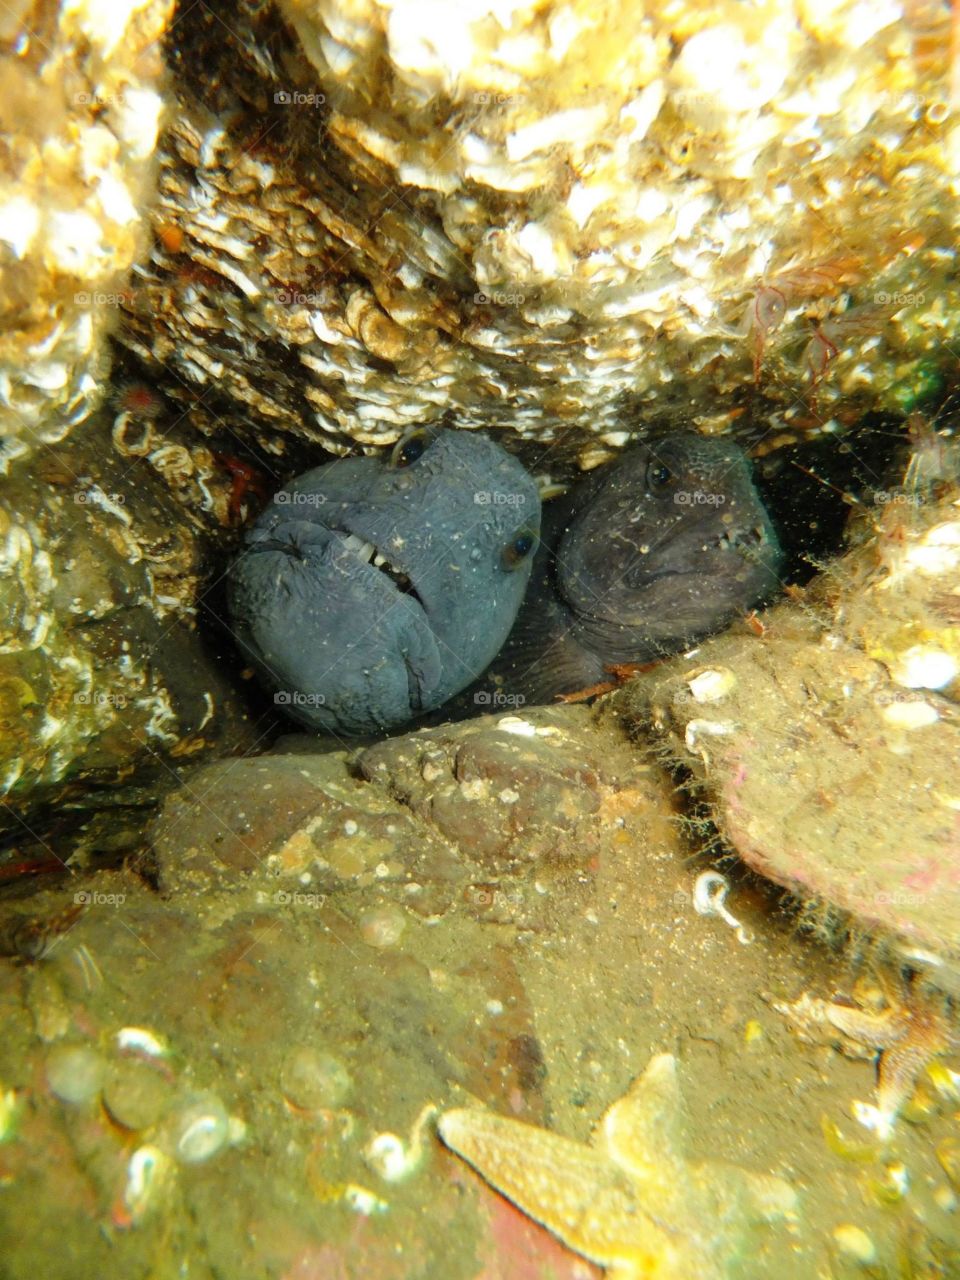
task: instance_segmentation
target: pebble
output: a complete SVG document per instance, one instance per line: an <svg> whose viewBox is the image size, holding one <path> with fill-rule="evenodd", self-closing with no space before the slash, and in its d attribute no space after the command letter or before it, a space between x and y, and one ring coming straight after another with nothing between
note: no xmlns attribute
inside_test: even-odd
<svg viewBox="0 0 960 1280"><path fill-rule="evenodd" d="M864 1265L870 1265L876 1258L876 1248L870 1236L860 1228L851 1224L844 1224L834 1229L833 1236L839 1248L844 1255Z"/></svg>
<svg viewBox="0 0 960 1280"><path fill-rule="evenodd" d="M63 1102L73 1105L82 1105L91 1101L100 1094L106 1072L106 1063L97 1051L87 1045L59 1045L52 1050L46 1059L46 1077L52 1093Z"/></svg>
<svg viewBox="0 0 960 1280"><path fill-rule="evenodd" d="M885 706L882 713L885 720L894 727L909 730L925 727L936 722L939 718L939 714L936 708L924 701L912 701L904 703L892 703Z"/></svg>
<svg viewBox="0 0 960 1280"><path fill-rule="evenodd" d="M390 906L385 906L365 913L360 919L360 935L369 946L381 949L393 946L398 942L406 927L406 917L401 909Z"/></svg>
<svg viewBox="0 0 960 1280"><path fill-rule="evenodd" d="M171 1086L149 1063L132 1059L119 1062L111 1068L103 1090L103 1103L113 1120L124 1128L134 1131L147 1129L157 1122L168 1105L171 1094Z"/></svg>
<svg viewBox="0 0 960 1280"><path fill-rule="evenodd" d="M347 1100L353 1090L353 1081L342 1061L327 1052L308 1046L299 1046L286 1055L281 1071L281 1088L285 1097L294 1107L307 1111L338 1108Z"/></svg>
<svg viewBox="0 0 960 1280"><path fill-rule="evenodd" d="M958 661L950 654L931 645L915 645L901 655L891 669L891 676L894 681L904 687L915 688L942 689L958 675Z"/></svg>

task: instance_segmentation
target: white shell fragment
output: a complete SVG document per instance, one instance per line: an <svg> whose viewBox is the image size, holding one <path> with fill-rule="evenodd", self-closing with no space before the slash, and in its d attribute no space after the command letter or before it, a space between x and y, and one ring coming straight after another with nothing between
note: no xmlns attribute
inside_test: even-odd
<svg viewBox="0 0 960 1280"><path fill-rule="evenodd" d="M876 1260L876 1247L870 1236L862 1229L852 1224L844 1224L834 1229L833 1236L841 1253L859 1263L863 1265L870 1265Z"/></svg>
<svg viewBox="0 0 960 1280"><path fill-rule="evenodd" d="M727 668L717 668L704 670L686 679L693 699L700 703L712 702L723 698L734 688L737 682L734 673Z"/></svg>
<svg viewBox="0 0 960 1280"><path fill-rule="evenodd" d="M222 1102L215 1095L209 1094L194 1099L187 1104L176 1118L175 1127L175 1153L180 1162L191 1164L204 1162L217 1154L230 1143L231 1133L230 1118Z"/></svg>
<svg viewBox="0 0 960 1280"><path fill-rule="evenodd" d="M361 1215L366 1216L387 1211L389 1207L388 1202L384 1200L368 1189L357 1184L349 1183L344 1189L342 1198L350 1208Z"/></svg>
<svg viewBox="0 0 960 1280"><path fill-rule="evenodd" d="M916 701L890 703L883 708L882 714L885 721L895 728L911 730L928 726L936 722L940 718L937 709L929 703L920 700Z"/></svg>
<svg viewBox="0 0 960 1280"><path fill-rule="evenodd" d="M942 689L957 676L960 666L952 655L934 646L924 645L915 645L903 653L891 669L891 676L896 683L908 688Z"/></svg>
<svg viewBox="0 0 960 1280"><path fill-rule="evenodd" d="M169 1048L163 1040L148 1029L137 1027L124 1027L116 1035L116 1046L122 1051L129 1051L143 1054L149 1057L166 1058L169 1054Z"/></svg>
<svg viewBox="0 0 960 1280"><path fill-rule="evenodd" d="M745 946L753 942L753 935L724 905L729 888L729 880L718 872L706 871L697 877L694 887L693 902L694 908L698 914L718 917L734 930L738 941Z"/></svg>
<svg viewBox="0 0 960 1280"><path fill-rule="evenodd" d="M534 737L538 734L536 726L521 717L513 716L504 716L497 721L497 728L504 732L523 737Z"/></svg>
<svg viewBox="0 0 960 1280"><path fill-rule="evenodd" d="M158 1194L172 1167L170 1159L158 1146L147 1144L136 1149L131 1156L127 1166L126 1178L122 1200L131 1225L136 1225L156 1202Z"/></svg>
<svg viewBox="0 0 960 1280"><path fill-rule="evenodd" d="M421 1165L425 1152L424 1133L427 1126L437 1113L437 1107L432 1102L423 1108L414 1123L409 1141L405 1141L393 1132L377 1133L367 1144L363 1153L364 1160L384 1181L397 1182L406 1179Z"/></svg>
<svg viewBox="0 0 960 1280"><path fill-rule="evenodd" d="M701 749L697 739L701 736L727 736L734 732L735 726L732 722L697 720L688 721L685 731L685 742L687 749L693 752Z"/></svg>

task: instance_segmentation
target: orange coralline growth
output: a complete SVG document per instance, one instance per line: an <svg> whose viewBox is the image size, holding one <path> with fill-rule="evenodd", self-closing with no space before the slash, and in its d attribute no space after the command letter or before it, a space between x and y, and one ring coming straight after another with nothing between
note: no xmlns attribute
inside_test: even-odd
<svg viewBox="0 0 960 1280"><path fill-rule="evenodd" d="M629 679L633 675L651 670L658 664L654 661L645 663L622 663L607 665L604 669L613 676L613 680L600 682L582 689L556 695L556 702L561 703L576 703L611 692Z"/></svg>
<svg viewBox="0 0 960 1280"><path fill-rule="evenodd" d="M751 631L759 638L764 636L766 632L766 627L760 618L756 610L752 610L744 617L744 621Z"/></svg>
<svg viewBox="0 0 960 1280"><path fill-rule="evenodd" d="M173 223L160 223L156 228L157 239L165 250L170 253L178 253L182 250L184 241L184 233L181 227Z"/></svg>
<svg viewBox="0 0 960 1280"><path fill-rule="evenodd" d="M557 703L578 703L612 691L617 687L615 681L608 681L595 684L582 689L566 693L556 694Z"/></svg>

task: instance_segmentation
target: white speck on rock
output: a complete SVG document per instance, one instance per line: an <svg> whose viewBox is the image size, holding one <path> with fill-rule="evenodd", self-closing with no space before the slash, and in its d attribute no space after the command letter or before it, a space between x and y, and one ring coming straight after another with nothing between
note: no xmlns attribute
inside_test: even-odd
<svg viewBox="0 0 960 1280"><path fill-rule="evenodd" d="M916 688L941 689L952 681L957 675L960 668L955 658L945 651L929 645L915 645L902 654L891 670L891 675L895 682L905 687Z"/></svg>
<svg viewBox="0 0 960 1280"><path fill-rule="evenodd" d="M698 750L697 737L702 736L723 736L732 734L736 728L732 722L697 720L688 721L685 732L685 742L687 749L692 752Z"/></svg>
<svg viewBox="0 0 960 1280"><path fill-rule="evenodd" d="M920 728L933 724L939 719L939 713L935 707L925 701L919 700L903 703L892 703L885 706L882 713L884 720L894 727L909 730Z"/></svg>
<svg viewBox="0 0 960 1280"><path fill-rule="evenodd" d="M497 721L497 728L504 732L524 737L535 737L537 732L536 726L521 717L515 716L506 716Z"/></svg>

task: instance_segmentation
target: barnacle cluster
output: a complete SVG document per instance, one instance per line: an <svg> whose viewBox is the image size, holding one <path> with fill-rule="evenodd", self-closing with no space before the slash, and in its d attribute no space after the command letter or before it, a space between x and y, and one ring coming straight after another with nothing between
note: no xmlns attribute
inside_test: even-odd
<svg viewBox="0 0 960 1280"><path fill-rule="evenodd" d="M0 19L0 119L5 143L0 195L0 428L4 437L0 468L5 473L11 460L40 444L61 440L101 399L108 366L105 339L116 323L130 267L145 248L144 208L151 198L154 174L151 162L163 114L164 62L159 41L170 19L175 0L121 0L109 6L86 0L60 5L49 0L6 6Z"/></svg>
<svg viewBox="0 0 960 1280"><path fill-rule="evenodd" d="M651 416L691 415L704 430L727 430L738 393L759 389L757 405L804 430L870 408L908 406L937 380L959 300L949 276L960 130L947 111L948 10L923 0L865 5L848 0L769 0L757 6L567 2L445 5L423 0L282 0L295 41L254 8L222 14L234 40L218 24L180 56L181 96L162 147L158 223L177 232L158 239L121 336L140 357L162 363L209 396L241 437L277 449L287 433L336 448L392 442L407 424L440 419L558 443L559 452L590 467ZM196 68L220 57L217 91L196 83ZM238 60L244 64L243 88L224 89Z"/></svg>

